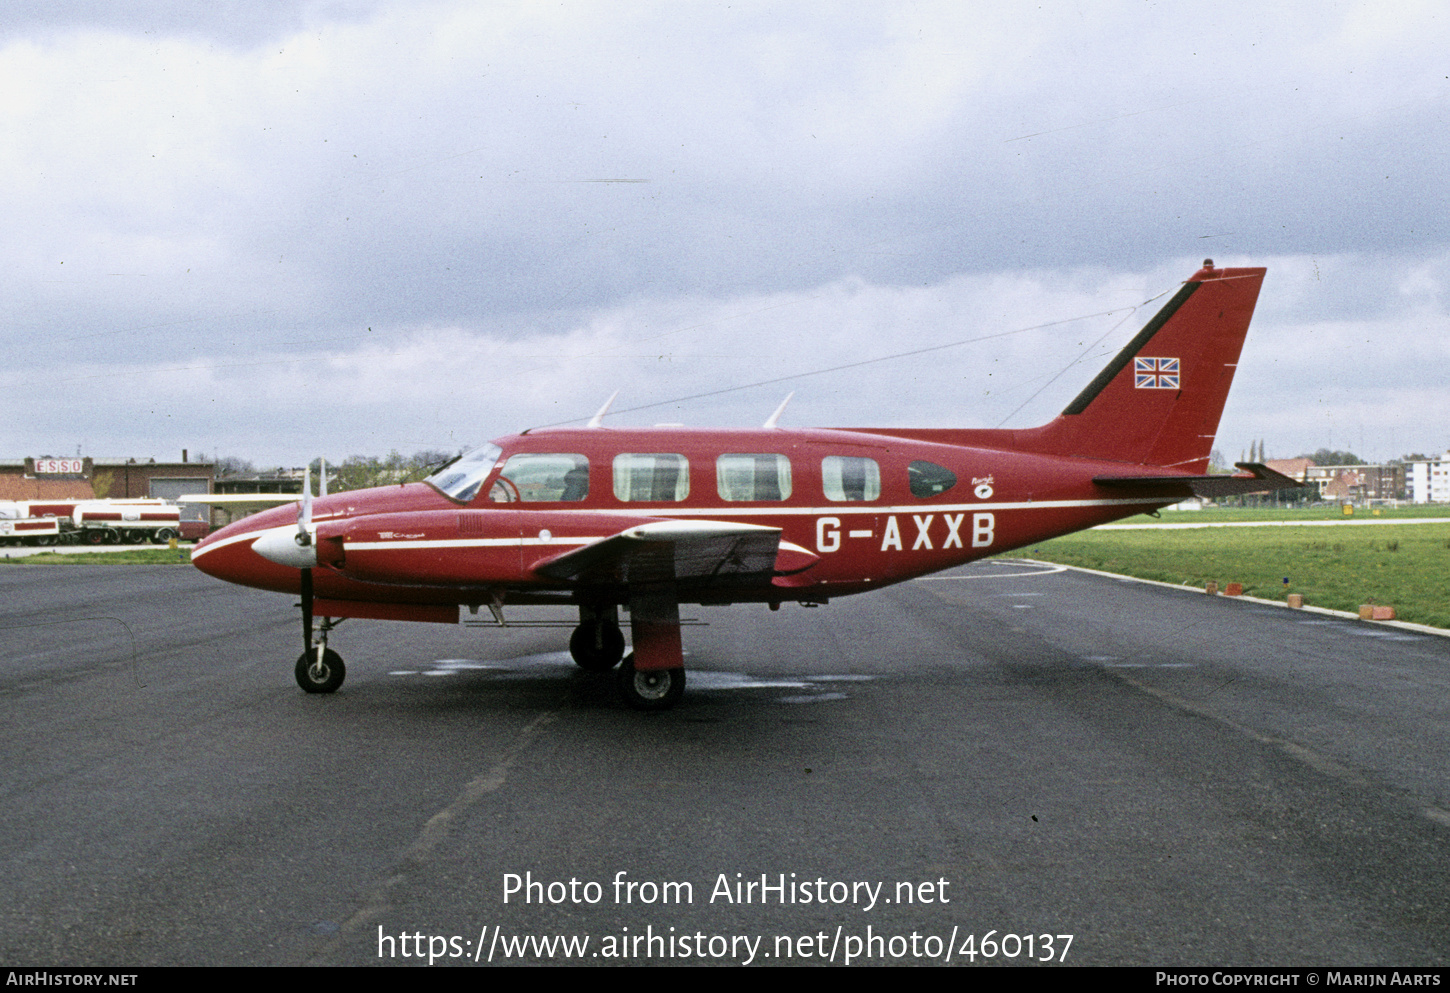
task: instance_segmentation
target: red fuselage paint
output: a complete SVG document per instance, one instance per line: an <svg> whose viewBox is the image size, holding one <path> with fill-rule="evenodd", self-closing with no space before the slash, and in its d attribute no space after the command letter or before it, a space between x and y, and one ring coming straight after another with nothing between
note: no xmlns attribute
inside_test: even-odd
<svg viewBox="0 0 1450 993"><path fill-rule="evenodd" d="M534 564L645 522L696 519L781 528L783 550L803 549L816 559L801 572L779 577L765 589L730 591L729 601L817 600L877 588L1174 502L1176 495L1127 494L1093 484L1092 477L1122 472L1122 464L925 442L852 431L771 429L754 431L599 428L537 431L496 441L503 454L471 503L457 503L426 482L335 494L312 502L319 549L315 595L329 599L440 604L478 602L496 591L513 603L566 600L573 585L533 576ZM290 504L245 518L207 537L192 554L198 568L221 579L280 592L298 592L299 571L267 560L251 550L251 540L264 529L296 527L297 509ZM589 461L589 486L585 499L568 502L489 502L490 492L508 458L521 453L581 455ZM614 459L625 452L681 455L689 468L688 496L682 501L620 501L611 482ZM739 453L785 456L790 461L791 495L782 501L726 501L717 489L717 459ZM830 500L821 477L826 458L871 458L879 468L879 493L871 499ZM909 465L923 461L948 470L957 481L943 492L920 498L910 491Z"/></svg>
<svg viewBox="0 0 1450 993"><path fill-rule="evenodd" d="M315 614L444 620L448 605L527 603L624 604L655 580L630 582L637 561L603 548L595 572L590 550L573 557L572 574L549 566L550 561L641 526L702 522L701 526L754 525L780 530L774 566L739 568L740 581L730 581L733 551L718 558L724 583L699 576L668 591L677 603L819 601L881 587L1176 502L1196 492L1213 493L1206 471L1213 439L1265 272L1262 268L1217 269L1206 263L1056 420L1038 428L1019 430L929 429L546 429L498 439L498 459L465 501L454 499L430 481L322 496L312 502ZM299 593L301 570L261 556L252 545L264 533L297 533L299 508L288 504L237 521L200 542L192 554L198 568L221 579L280 592ZM564 483L506 479L511 458L553 455ZM640 472L657 474L641 488L634 481ZM731 476L753 479L741 494Z"/></svg>

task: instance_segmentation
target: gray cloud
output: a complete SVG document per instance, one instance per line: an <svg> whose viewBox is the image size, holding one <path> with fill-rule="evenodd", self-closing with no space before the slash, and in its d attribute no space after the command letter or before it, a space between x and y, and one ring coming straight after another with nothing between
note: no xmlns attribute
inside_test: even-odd
<svg viewBox="0 0 1450 993"><path fill-rule="evenodd" d="M645 402L751 380L765 367L799 370L1131 304L1181 279L1203 257L1280 265L1271 272L1249 353L1273 368L1270 382L1246 365L1224 428L1317 448L1329 427L1347 418L1370 424L1375 446L1445 444L1412 434L1388 398L1373 406L1346 402L1373 372L1381 397L1423 381L1426 355L1439 355L1448 212L1445 25L1433 6L1287 5L1166 9L1130 2L1081 5L1064 12L968 5L77 4L0 15L0 197L11 223L0 233L0 316L12 330L5 447L21 454L82 444L93 455L224 447L239 455L300 462L309 452L444 444L585 414L618 385ZM873 366L871 373L819 378L795 402L809 423L991 423L1077 354L1076 339L1039 337L973 348L966 364L992 382L955 378L936 361ZM778 390L692 405L678 416L758 420ZM1019 416L1050 416L1082 384L1067 373ZM1367 328L1380 337L1367 357L1344 328ZM1252 351L1281 333L1313 346Z"/></svg>

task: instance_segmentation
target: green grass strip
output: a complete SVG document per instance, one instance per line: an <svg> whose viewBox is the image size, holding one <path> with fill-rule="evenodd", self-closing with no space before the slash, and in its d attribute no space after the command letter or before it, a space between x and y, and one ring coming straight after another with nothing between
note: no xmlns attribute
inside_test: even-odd
<svg viewBox="0 0 1450 993"><path fill-rule="evenodd" d="M1249 507L1211 507L1198 511L1163 510L1159 520L1141 514L1118 523L1205 523L1261 521L1356 521L1434 518L1450 518L1450 505L1410 505L1395 507L1371 508L1355 508L1352 515L1347 515L1336 505L1300 509L1278 508L1271 506Z"/></svg>
<svg viewBox="0 0 1450 993"><path fill-rule="evenodd" d="M1200 530L1087 531L1026 547L1011 554L1203 589L1209 580L1217 581L1221 591L1228 582L1241 582L1247 595L1283 601L1288 593L1301 593L1307 605L1351 611L1366 603L1394 606L1398 619L1450 629L1450 523L1394 527L1215 528Z"/></svg>
<svg viewBox="0 0 1450 993"><path fill-rule="evenodd" d="M21 556L7 556L0 560L1 565L65 565L190 564L190 545L176 549L162 548L112 552L63 553L47 552Z"/></svg>

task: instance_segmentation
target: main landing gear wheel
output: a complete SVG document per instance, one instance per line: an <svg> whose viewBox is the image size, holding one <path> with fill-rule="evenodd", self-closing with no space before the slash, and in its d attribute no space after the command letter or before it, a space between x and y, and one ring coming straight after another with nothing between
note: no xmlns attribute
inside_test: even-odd
<svg viewBox="0 0 1450 993"><path fill-rule="evenodd" d="M681 698L685 688L685 671L683 667L670 669L639 671L634 668L634 652L624 658L618 673L619 687L625 702L635 709L650 711L662 711L672 708Z"/></svg>
<svg viewBox="0 0 1450 993"><path fill-rule="evenodd" d="M308 693L332 693L343 683L346 670L342 659L339 654L330 649L322 649L320 659L316 648L303 653L298 659L295 669L296 680L301 688Z"/></svg>
<svg viewBox="0 0 1450 993"><path fill-rule="evenodd" d="M592 672L606 672L614 668L624 655L625 639L619 627L611 622L583 623L576 627L570 639L569 648L574 661L584 670Z"/></svg>

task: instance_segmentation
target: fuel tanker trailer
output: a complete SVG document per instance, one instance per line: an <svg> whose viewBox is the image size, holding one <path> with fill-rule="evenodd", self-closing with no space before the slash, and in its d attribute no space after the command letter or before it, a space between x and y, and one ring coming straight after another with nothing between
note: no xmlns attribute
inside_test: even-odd
<svg viewBox="0 0 1450 993"><path fill-rule="evenodd" d="M148 542L162 544L180 536L180 511L177 505L158 499L137 499L133 500L94 500L77 502L71 514L74 539L87 544L125 543L136 544Z"/></svg>

